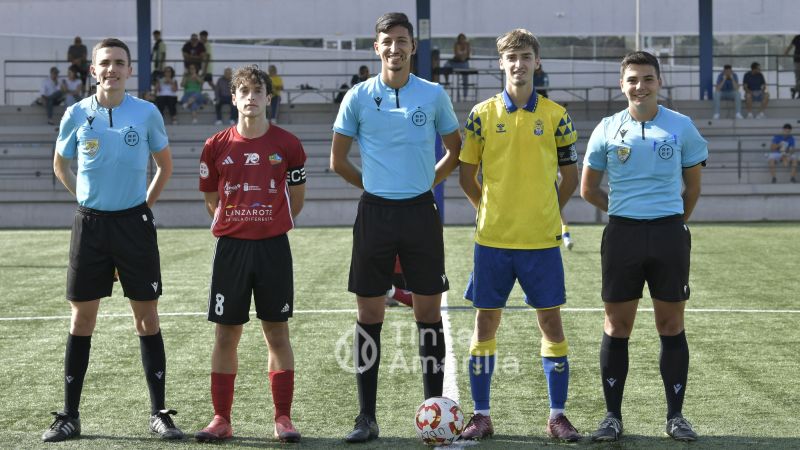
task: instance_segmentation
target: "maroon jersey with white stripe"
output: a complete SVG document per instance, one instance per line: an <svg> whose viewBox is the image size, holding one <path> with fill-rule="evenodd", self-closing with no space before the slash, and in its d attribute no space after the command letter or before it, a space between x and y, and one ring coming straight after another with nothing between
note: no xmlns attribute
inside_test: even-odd
<svg viewBox="0 0 800 450"><path fill-rule="evenodd" d="M288 184L302 184L305 180L304 166L306 155L299 139L284 129L271 125L266 133L259 138L249 139L239 135L235 125L207 139L201 155L199 189L203 192L218 192L220 198L212 225L213 236L226 236L241 239L264 239L286 233L294 226L290 211Z"/></svg>

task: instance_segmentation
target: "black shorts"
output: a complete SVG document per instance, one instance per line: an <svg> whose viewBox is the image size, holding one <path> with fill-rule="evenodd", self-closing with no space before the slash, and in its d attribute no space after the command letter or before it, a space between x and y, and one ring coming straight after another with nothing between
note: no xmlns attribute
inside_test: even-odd
<svg viewBox="0 0 800 450"><path fill-rule="evenodd" d="M604 229L601 247L602 275L602 298L604 302L622 302L642 298L643 285L647 282L651 298L663 301L676 302L688 300L690 296L689 281L691 242L691 233L680 215L676 215L650 220L637 220L610 215L608 224Z"/></svg>
<svg viewBox="0 0 800 450"><path fill-rule="evenodd" d="M218 238L214 254L212 278L209 294L208 321L229 325L240 325L248 322L251 296L254 300L257 318L264 321L277 322L286 322L293 314L293 280L292 257L288 237L285 233L271 238L256 240L251 240L222 237Z"/></svg>
<svg viewBox="0 0 800 450"><path fill-rule="evenodd" d="M401 200L389 200L364 192L359 203L357 216L353 229L353 245L348 290L362 297L373 297L382 296L391 288L396 256L400 258L407 289L421 295L435 295L449 290L449 283L445 274L443 232L441 220L432 193L428 192L413 198Z"/></svg>
<svg viewBox="0 0 800 450"><path fill-rule="evenodd" d="M105 212L83 207L79 207L75 215L71 236L69 262L67 281L67 299L73 301L88 301L110 296L112 293L114 270L117 269L125 297L134 300L146 301L158 299L162 292L159 252L157 242L157 234L152 211L144 204L123 211Z"/></svg>

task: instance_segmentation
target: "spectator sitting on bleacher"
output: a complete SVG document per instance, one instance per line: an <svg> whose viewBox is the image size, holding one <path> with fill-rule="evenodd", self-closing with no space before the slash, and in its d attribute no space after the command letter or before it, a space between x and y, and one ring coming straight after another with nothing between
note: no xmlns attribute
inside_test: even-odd
<svg viewBox="0 0 800 450"><path fill-rule="evenodd" d="M59 71L57 67L51 67L49 76L43 80L39 91L40 97L33 103L40 105L45 106L47 115L47 123L53 126L53 112L54 106L63 101L64 93L58 80Z"/></svg>
<svg viewBox="0 0 800 450"><path fill-rule="evenodd" d="M733 100L735 107L735 117L742 120L741 107L741 99L739 89L739 81L737 75L734 73L730 64L725 64L722 72L718 75L715 87L715 93L713 99L713 106L714 108L713 119L719 119L720 115L720 108L721 100Z"/></svg>
<svg viewBox="0 0 800 450"><path fill-rule="evenodd" d="M65 106L69 107L83 98L83 84L82 80L78 78L76 70L74 66L69 66L67 78L61 80L61 89L65 97Z"/></svg>
<svg viewBox="0 0 800 450"><path fill-rule="evenodd" d="M72 45L69 46L67 53L67 60L80 78L85 87L88 76L89 64L87 47L83 44L80 36L76 36Z"/></svg>
<svg viewBox="0 0 800 450"><path fill-rule="evenodd" d="M198 74L196 66L191 64L181 80L181 87L185 90L181 102L182 106L190 111L192 115L192 123L197 125L197 111L205 105L206 100L202 93L203 80Z"/></svg>
<svg viewBox="0 0 800 450"><path fill-rule="evenodd" d="M231 82L232 78L232 69L228 67L224 69L223 76L218 79L215 88L215 101L216 125L222 125L222 107L226 105L230 108L229 119L229 125L235 125L238 119L238 109L233 105L232 100Z"/></svg>
<svg viewBox="0 0 800 450"><path fill-rule="evenodd" d="M161 77L154 80L155 104L163 116L165 116L164 111L168 110L172 124L177 125L176 111L178 88L177 80L175 78L175 72L172 66L166 66L160 71ZM164 118L166 123L166 116Z"/></svg>
<svg viewBox="0 0 800 450"><path fill-rule="evenodd" d="M792 128L791 124L787 123L783 126L782 134L776 135L772 138L768 159L769 169L772 177L771 182L776 183L776 166L779 161L787 168L791 163L791 169L790 182L796 183L798 156L795 146L795 141L792 135Z"/></svg>
<svg viewBox="0 0 800 450"><path fill-rule="evenodd" d="M185 70L187 73L190 66L194 66L198 73L201 71L205 58L206 49L203 43L199 39L197 33L192 33L189 41L186 42L182 48L182 52Z"/></svg>
<svg viewBox="0 0 800 450"><path fill-rule="evenodd" d="M752 107L754 102L760 102L760 110L756 118L764 118L766 117L764 112L767 106L769 99L769 94L767 91L767 84L764 76L760 69L760 64L754 61L751 65L751 70L744 75L743 84L745 95L747 115L749 119L753 118Z"/></svg>
<svg viewBox="0 0 800 450"><path fill-rule="evenodd" d="M354 75L351 79L350 86L354 86L359 83L367 80L370 76L369 68L365 65L361 65L359 69L358 73Z"/></svg>
<svg viewBox="0 0 800 450"><path fill-rule="evenodd" d="M455 69L470 69L469 60L471 56L471 46L464 33L460 33L457 37L453 50L453 58L447 61L446 66L450 71L440 72L445 75L445 82L449 84L449 73ZM462 72L462 89L464 97L466 98L469 89L468 82L468 74Z"/></svg>

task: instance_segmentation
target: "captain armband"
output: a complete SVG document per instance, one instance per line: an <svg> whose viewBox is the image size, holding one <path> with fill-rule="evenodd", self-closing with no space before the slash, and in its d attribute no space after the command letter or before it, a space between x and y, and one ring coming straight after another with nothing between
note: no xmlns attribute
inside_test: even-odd
<svg viewBox="0 0 800 450"><path fill-rule="evenodd" d="M578 159L576 147L574 143L567 146L557 148L558 164L560 166L564 166L573 164L577 163Z"/></svg>
<svg viewBox="0 0 800 450"><path fill-rule="evenodd" d="M287 171L287 185L292 186L301 185L306 183L306 175L305 171L304 166L299 166L301 167L289 168Z"/></svg>

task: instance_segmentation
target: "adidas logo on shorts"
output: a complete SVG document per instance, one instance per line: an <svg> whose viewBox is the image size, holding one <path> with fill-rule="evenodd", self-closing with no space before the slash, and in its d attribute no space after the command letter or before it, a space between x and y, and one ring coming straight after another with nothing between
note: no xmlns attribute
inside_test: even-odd
<svg viewBox="0 0 800 450"><path fill-rule="evenodd" d="M287 302L281 310L281 313L288 313L290 311L290 307Z"/></svg>

